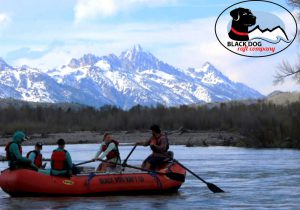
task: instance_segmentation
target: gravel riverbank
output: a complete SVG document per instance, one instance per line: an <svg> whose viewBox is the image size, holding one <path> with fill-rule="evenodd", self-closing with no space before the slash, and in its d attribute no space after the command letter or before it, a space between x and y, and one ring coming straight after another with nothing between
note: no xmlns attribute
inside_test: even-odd
<svg viewBox="0 0 300 210"><path fill-rule="evenodd" d="M222 131L187 131L179 130L177 131L172 131L168 132L169 143L173 145L200 146L238 146L239 142L246 138L238 133L234 133ZM97 132L83 131L78 132L62 133L40 134L34 134L29 136L30 140L24 143L24 145L33 145L37 142L42 142L47 145L51 145L56 144L57 139L61 138L65 139L68 144L77 144L98 143L102 141L102 137L103 133ZM111 131L113 137L121 143L134 143L140 141L147 140L151 136L151 132L141 132L137 131L133 132L123 131ZM0 145L4 145L11 140L11 136L6 136L1 138Z"/></svg>

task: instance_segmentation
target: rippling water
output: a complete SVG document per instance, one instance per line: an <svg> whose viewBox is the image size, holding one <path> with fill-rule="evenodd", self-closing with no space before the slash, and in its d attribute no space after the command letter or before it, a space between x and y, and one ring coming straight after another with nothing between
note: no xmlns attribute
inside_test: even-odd
<svg viewBox="0 0 300 210"><path fill-rule="evenodd" d="M251 209L300 209L300 151L284 149L285 150L273 149L248 149L228 147L195 147L189 148L182 146L171 146L171 150L175 152L175 157L190 169L206 180L215 184L227 192L220 194L214 194L208 190L205 184L188 174L185 182L176 194L164 195L153 195L88 197L35 198L11 198L0 189L0 209L108 209L200 209L230 209L234 208ZM70 151L74 162L80 162L92 158L95 152L95 145L89 144L84 145L68 145L66 149ZM129 161L130 164L140 164L142 161L150 152L149 148L138 147L134 152ZM130 146L121 146L120 151L123 158L128 154L131 148ZM50 157L53 146L44 146L44 157ZM7 163L0 163L1 171L6 167ZM23 147L24 153L29 151L30 147ZM96 166L98 163L91 163L86 166ZM4 151L2 146L0 151Z"/></svg>

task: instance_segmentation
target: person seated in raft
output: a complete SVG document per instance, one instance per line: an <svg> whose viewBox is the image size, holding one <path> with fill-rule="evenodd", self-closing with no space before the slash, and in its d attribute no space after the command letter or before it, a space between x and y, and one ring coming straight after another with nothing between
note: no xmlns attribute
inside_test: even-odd
<svg viewBox="0 0 300 210"><path fill-rule="evenodd" d="M166 155L168 155L169 144L168 141L166 134L162 134L160 127L157 125L152 125L150 128L151 132L152 130L152 135L148 141L144 142L139 142L136 144L144 146L150 146L151 150L152 150L152 154L147 157L144 161L141 167L150 170L155 170L169 159Z"/></svg>
<svg viewBox="0 0 300 210"><path fill-rule="evenodd" d="M28 140L24 132L20 131L16 131L13 136L13 140L7 144L5 148L6 152L6 157L8 161L9 168L12 170L14 169L25 168L36 170L38 169L30 163L32 163L33 162L29 159L24 157L22 157L22 142Z"/></svg>
<svg viewBox="0 0 300 210"><path fill-rule="evenodd" d="M41 142L37 142L35 145L35 149L27 153L26 157L31 160L33 165L34 165L38 168L40 169L44 169L46 165L43 165L42 162L43 157L41 153L42 148L43 144Z"/></svg>
<svg viewBox="0 0 300 210"><path fill-rule="evenodd" d="M109 133L105 133L103 137L103 142L101 143L99 148L95 156L92 160L94 160L94 161L99 158L102 159L105 157L107 162L104 162L100 163L96 170L98 172L103 172L112 171L116 169L117 167L116 163L120 164L121 162L118 146L119 142L113 139L111 134Z"/></svg>
<svg viewBox="0 0 300 210"><path fill-rule="evenodd" d="M70 155L68 151L64 149L65 147L65 143L64 139L59 139L57 142L58 148L54 150L53 150L51 158L51 167L50 174L56 176L67 176L67 177L72 175L72 160Z"/></svg>

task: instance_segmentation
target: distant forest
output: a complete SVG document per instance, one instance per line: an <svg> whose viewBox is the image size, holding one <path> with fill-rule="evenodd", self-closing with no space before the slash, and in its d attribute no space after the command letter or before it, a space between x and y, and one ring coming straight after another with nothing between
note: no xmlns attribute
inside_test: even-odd
<svg viewBox="0 0 300 210"><path fill-rule="evenodd" d="M194 107L188 106L184 106L168 108L162 106L150 107L135 106L129 110L123 110L113 106L105 106L99 109L95 109L90 107L84 107L80 109L36 106L38 107L25 106L16 108L17 107L10 106L0 109L0 132L2 136L10 135L16 130L24 130L29 134L38 133L45 134L55 132L90 131L97 131L112 130L116 131L123 130L132 131L137 130L146 131L152 123L159 124L163 130L175 130L181 128L198 131L204 130L219 131L229 131L238 132L247 138L240 146L257 147L279 147L300 148L300 101L283 106L264 102L259 102L251 105L247 105L238 102L222 103L218 106L200 106Z"/></svg>

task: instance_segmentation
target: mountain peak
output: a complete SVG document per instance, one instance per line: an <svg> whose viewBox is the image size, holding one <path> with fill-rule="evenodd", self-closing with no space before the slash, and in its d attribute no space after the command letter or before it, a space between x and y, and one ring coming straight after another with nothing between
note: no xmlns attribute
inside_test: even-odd
<svg viewBox="0 0 300 210"><path fill-rule="evenodd" d="M202 66L201 68L202 68L204 72L205 70L205 72L209 70L217 71L215 70L217 70L215 66L210 63L211 62L206 61Z"/></svg>
<svg viewBox="0 0 300 210"><path fill-rule="evenodd" d="M199 68L190 68L188 69L193 70L198 73L202 72L205 73L210 71L217 72L219 71L209 62L207 61Z"/></svg>
<svg viewBox="0 0 300 210"><path fill-rule="evenodd" d="M90 54L84 54L83 57L82 57L78 59L72 58L68 65L68 66L72 68L76 68L86 66L91 66L98 62L100 58L95 55L88 53Z"/></svg>
<svg viewBox="0 0 300 210"><path fill-rule="evenodd" d="M126 59L130 61L134 60L138 55L142 53L146 53L143 49L140 44L136 44L134 45L129 49L123 52L122 52L120 57L123 59Z"/></svg>
<svg viewBox="0 0 300 210"><path fill-rule="evenodd" d="M7 64L4 60L4 59L0 57L0 70L11 69L12 67Z"/></svg>
<svg viewBox="0 0 300 210"><path fill-rule="evenodd" d="M161 63L154 55L147 51L144 51L142 47L138 44L136 44L131 48L121 53L120 58L119 56L120 59L126 67L127 69L138 70L158 69L161 64Z"/></svg>
<svg viewBox="0 0 300 210"><path fill-rule="evenodd" d="M143 51L143 49L140 44L136 44L131 48L132 50L133 51L138 52Z"/></svg>

